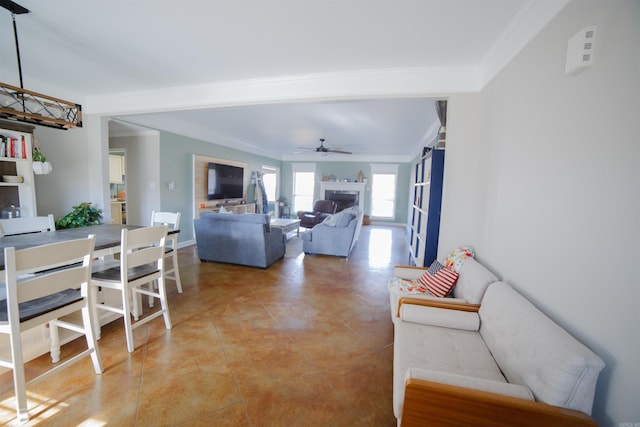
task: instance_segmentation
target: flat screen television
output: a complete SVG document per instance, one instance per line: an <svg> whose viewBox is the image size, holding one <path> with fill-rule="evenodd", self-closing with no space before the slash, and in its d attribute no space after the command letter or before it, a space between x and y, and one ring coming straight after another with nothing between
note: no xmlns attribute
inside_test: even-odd
<svg viewBox="0 0 640 427"><path fill-rule="evenodd" d="M244 168L240 167L210 162L208 164L208 187L207 192L208 200L227 199L240 199L244 197Z"/></svg>

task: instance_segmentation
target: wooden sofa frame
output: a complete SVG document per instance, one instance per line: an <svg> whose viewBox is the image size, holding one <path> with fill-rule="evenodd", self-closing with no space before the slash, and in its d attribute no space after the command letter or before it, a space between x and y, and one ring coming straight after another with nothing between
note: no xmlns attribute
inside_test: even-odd
<svg viewBox="0 0 640 427"><path fill-rule="evenodd" d="M473 426L477 427L502 426L537 427L541 426L556 427L598 426L592 418L581 412L533 401L487 392L429 381L414 379L408 379L405 385L405 397L401 423L402 427L427 426Z"/></svg>

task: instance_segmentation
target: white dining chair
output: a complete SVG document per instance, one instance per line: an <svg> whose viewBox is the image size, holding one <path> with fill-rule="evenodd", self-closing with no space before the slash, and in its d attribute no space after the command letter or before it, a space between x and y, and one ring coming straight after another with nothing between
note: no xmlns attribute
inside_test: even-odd
<svg viewBox="0 0 640 427"><path fill-rule="evenodd" d="M0 227L1 235L7 235L5 236L39 232L51 231L55 230L55 222L53 214L46 215L48 216L25 217L6 219L0 219Z"/></svg>
<svg viewBox="0 0 640 427"><path fill-rule="evenodd" d="M165 259L171 259L171 266L169 269L165 264L165 280L169 279L175 281L178 292L182 294L182 289L179 271L177 252L178 233L171 233L167 235L167 241L165 253ZM165 224L168 224L168 233L172 231L177 231L180 229L179 225L181 216L180 212L160 212L152 211L150 226Z"/></svg>
<svg viewBox="0 0 640 427"><path fill-rule="evenodd" d="M28 421L29 417L26 386L52 374L74 363L87 356L91 356L95 372L99 374L103 372L102 364L93 329L93 317L92 303L89 287L95 236L23 249L8 247L4 248L6 300L0 300L0 333L8 334L10 343L10 358L0 359L0 365L13 370L14 384L17 406L17 415L20 422ZM43 373L29 381L25 380L24 358L22 346L21 332L47 323L50 327L53 363L59 362ZM87 349L66 358L60 363L59 341L58 327L86 336Z"/></svg>
<svg viewBox="0 0 640 427"><path fill-rule="evenodd" d="M130 230L122 229L121 236L120 265L92 273L91 283L95 293L98 288L112 289L121 292L121 304L117 306L102 302L95 304L96 309L117 313L123 316L128 352L134 352L133 330L158 317L163 315L166 329L171 329L171 322L167 300L164 276L164 251L168 225L159 225ZM161 308L145 316L141 316L142 305L140 301L143 294L160 300ZM155 281L159 284L157 292L149 285Z"/></svg>

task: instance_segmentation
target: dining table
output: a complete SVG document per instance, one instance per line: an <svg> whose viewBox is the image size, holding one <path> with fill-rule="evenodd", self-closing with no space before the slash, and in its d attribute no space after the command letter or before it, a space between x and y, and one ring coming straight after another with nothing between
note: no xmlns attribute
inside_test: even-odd
<svg viewBox="0 0 640 427"><path fill-rule="evenodd" d="M87 237L91 234L95 235L96 240L94 250L94 256L99 257L116 254L120 251L121 233L124 228L131 230L143 227L134 225L122 224L101 224L92 226L65 229L43 232L6 236L0 237L0 270L4 270L4 247L13 247L20 249Z"/></svg>
<svg viewBox="0 0 640 427"><path fill-rule="evenodd" d="M0 270L4 271L4 248L9 247L21 249L76 239L86 238L90 235L95 235L94 257L103 258L120 253L121 244L122 229L132 230L141 228L146 226L123 224L113 224L109 223L90 226L8 236L1 236L0 241ZM34 354L43 354L48 351L48 342L43 338L48 336L47 332L34 329L33 333L29 334L30 330L23 332L23 344L26 350ZM107 313L97 320L96 331L97 337L100 338L100 327L121 316L114 313ZM4 286L4 273L0 277L0 300L6 299L6 290ZM8 344L0 340L0 351L3 351ZM61 343L67 343L73 336L61 338ZM179 230L170 230L168 234L179 233ZM111 298L121 298L114 294ZM103 295L99 298L109 298Z"/></svg>

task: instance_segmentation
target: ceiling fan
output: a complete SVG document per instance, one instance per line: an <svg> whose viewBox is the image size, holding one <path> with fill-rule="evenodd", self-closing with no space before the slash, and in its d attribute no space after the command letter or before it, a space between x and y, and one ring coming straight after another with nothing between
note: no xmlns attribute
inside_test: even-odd
<svg viewBox="0 0 640 427"><path fill-rule="evenodd" d="M312 150L322 155L326 155L328 153L352 154L352 152L346 151L340 149L328 148L324 146L324 142L325 140L324 138L320 138L320 146L316 147L317 148L300 147L308 150Z"/></svg>

